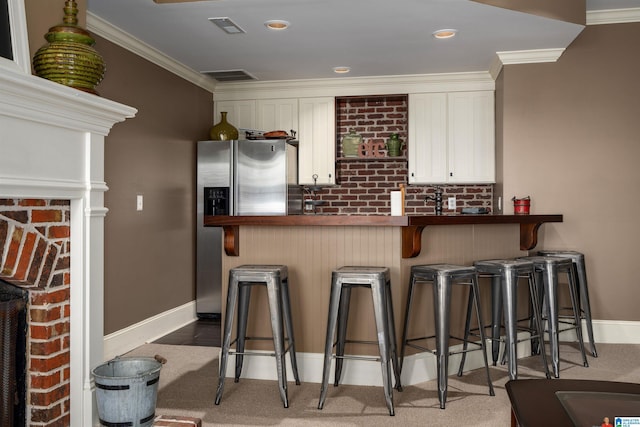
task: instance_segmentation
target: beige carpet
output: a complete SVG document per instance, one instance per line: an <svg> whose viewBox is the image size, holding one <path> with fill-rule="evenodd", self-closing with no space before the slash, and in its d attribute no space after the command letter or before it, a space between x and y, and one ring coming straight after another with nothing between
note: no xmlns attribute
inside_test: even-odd
<svg viewBox="0 0 640 427"><path fill-rule="evenodd" d="M298 387L291 381L288 388L290 404L288 409L283 408L275 381L241 379L239 384L227 379L221 405L215 406L214 400L217 383L218 348L145 344L125 356L164 356L167 360L161 371L156 414L161 415L181 415L201 418L204 426L367 426L510 426L510 405L504 386L508 378L505 366L491 367L491 373L496 395L490 398L482 370L476 370L460 378L454 375L449 378L447 408L439 410L435 380L404 388L404 392L394 392L396 414L393 418L388 415L381 388L341 385L336 388L331 385L323 411L317 409L320 386L316 383L304 383ZM627 345L599 344L599 358L588 357L589 369L582 366L577 348L566 343L561 350L561 378L619 381L640 383L640 345ZM519 368L520 378L541 378L539 357L520 359Z"/></svg>

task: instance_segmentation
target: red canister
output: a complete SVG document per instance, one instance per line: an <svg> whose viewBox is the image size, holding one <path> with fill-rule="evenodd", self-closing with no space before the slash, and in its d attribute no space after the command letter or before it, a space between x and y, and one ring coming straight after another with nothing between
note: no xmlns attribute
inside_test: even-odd
<svg viewBox="0 0 640 427"><path fill-rule="evenodd" d="M512 200L513 200L514 204L514 214L517 215L528 215L530 212L530 197L528 196L524 198L517 198L514 196Z"/></svg>

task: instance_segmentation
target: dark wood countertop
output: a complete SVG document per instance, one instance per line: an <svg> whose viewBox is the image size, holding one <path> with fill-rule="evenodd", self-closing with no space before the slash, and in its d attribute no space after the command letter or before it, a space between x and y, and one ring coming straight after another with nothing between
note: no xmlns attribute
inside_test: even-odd
<svg viewBox="0 0 640 427"><path fill-rule="evenodd" d="M402 227L403 258L409 258L417 256L420 252L422 243L422 232L425 227L431 225L500 224L520 224L520 250L531 250L537 245L537 230L545 222L563 222L563 216L559 214L539 215L458 215L411 215L407 216L359 215L301 215L279 216L204 216L204 226L222 226L224 230L225 240L224 244L227 255L237 256L239 252L237 236L241 225L248 226L389 226Z"/></svg>
<svg viewBox="0 0 640 427"><path fill-rule="evenodd" d="M287 216L204 216L204 226L248 225L281 226L408 226L408 216L393 216L373 215L369 216L361 215L291 215Z"/></svg>

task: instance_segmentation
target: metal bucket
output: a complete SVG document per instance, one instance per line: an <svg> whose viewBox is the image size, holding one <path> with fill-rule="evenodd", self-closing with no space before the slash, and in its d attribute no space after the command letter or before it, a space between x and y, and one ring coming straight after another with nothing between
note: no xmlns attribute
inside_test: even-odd
<svg viewBox="0 0 640 427"><path fill-rule="evenodd" d="M151 427L154 421L159 377L162 364L154 358L123 358L118 357L97 367L93 371L96 387L96 399L100 425L107 426L114 426Z"/></svg>

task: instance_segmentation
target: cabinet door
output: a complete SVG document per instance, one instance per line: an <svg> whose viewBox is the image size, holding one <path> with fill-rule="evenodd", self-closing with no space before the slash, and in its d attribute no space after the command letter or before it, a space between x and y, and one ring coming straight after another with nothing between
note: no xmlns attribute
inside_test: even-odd
<svg viewBox="0 0 640 427"><path fill-rule="evenodd" d="M409 175L408 180L409 184L440 183L447 182L448 177L447 162L447 93L426 93L422 94L409 94L408 123L408 165Z"/></svg>
<svg viewBox="0 0 640 427"><path fill-rule="evenodd" d="M256 100L240 100L238 101L225 101L215 102L215 113L214 124L220 122L220 112L225 111L227 112L227 119L229 123L239 129L239 130L239 138L243 139L245 137L244 132L240 130L241 129L256 129Z"/></svg>
<svg viewBox="0 0 640 427"><path fill-rule="evenodd" d="M298 131L298 99L276 99L272 100L257 100L257 129L265 131L283 130L291 134L291 130Z"/></svg>
<svg viewBox="0 0 640 427"><path fill-rule="evenodd" d="M495 163L494 96L493 92L483 91L469 92L449 93L448 98L448 109L449 173L448 182L453 183L495 183Z"/></svg>
<svg viewBox="0 0 640 427"><path fill-rule="evenodd" d="M333 97L320 97L316 98L299 98L299 184L304 185L314 184L313 176L317 174L317 185L335 185L335 151L336 147L335 134L335 101Z"/></svg>

